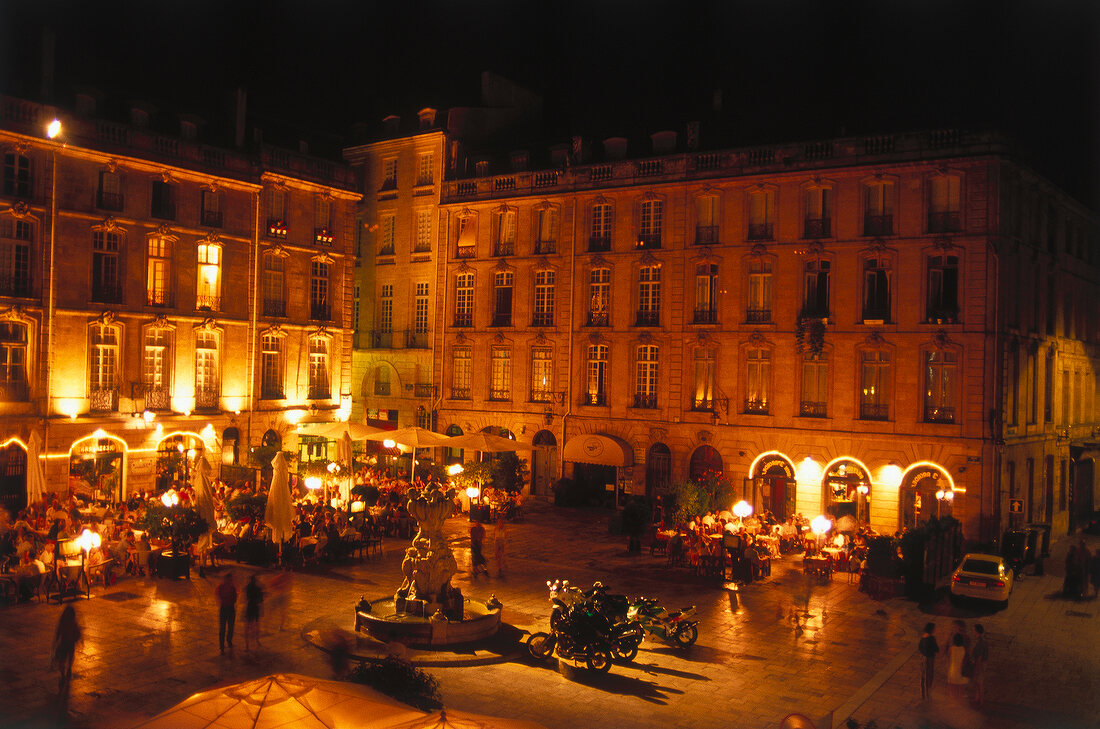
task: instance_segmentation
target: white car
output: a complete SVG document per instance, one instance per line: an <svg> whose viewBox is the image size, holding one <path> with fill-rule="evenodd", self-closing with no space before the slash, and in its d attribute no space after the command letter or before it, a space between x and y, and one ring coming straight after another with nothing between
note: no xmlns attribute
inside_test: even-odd
<svg viewBox="0 0 1100 729"><path fill-rule="evenodd" d="M996 555L973 553L964 556L959 566L952 574L950 588L952 600L964 597L995 601L1006 607L1013 587L1013 574L1011 569L1006 566L1003 558Z"/></svg>

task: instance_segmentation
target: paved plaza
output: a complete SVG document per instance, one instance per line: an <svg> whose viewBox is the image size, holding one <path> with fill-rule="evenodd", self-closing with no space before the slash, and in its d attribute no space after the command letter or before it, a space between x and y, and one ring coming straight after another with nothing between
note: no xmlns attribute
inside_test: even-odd
<svg viewBox="0 0 1100 729"><path fill-rule="evenodd" d="M668 568L661 556L627 554L625 539L607 534L608 513L531 504L524 521L509 525L506 574L470 580L465 518L450 519L446 526L462 571L454 580L466 594L484 599L493 593L505 604L506 638L545 628L549 609L545 580L561 578L586 586L598 578L615 591L659 597L668 607L697 604L701 621L699 643L686 653L647 639L635 663L577 682L560 676L553 663L538 665L524 656L518 644L498 640L504 649L438 654L414 651L409 656L438 679L445 706L479 713L535 719L549 727L737 727L775 729L786 713L801 712L822 726L844 726L845 719L876 720L879 729L894 727L1100 727L1099 601L1063 601L1059 596L1066 539L1055 544L1043 577L1030 575L1018 583L1009 607L1004 611L952 608L945 599L923 607L900 598L874 602L841 575L811 591L807 618L799 559L777 560L771 578L741 588L704 581L681 568ZM261 647L245 652L240 619L234 654L219 655L214 590L223 570L182 582L128 577L75 603L84 631L69 701L59 701L56 673L49 671L48 647L61 607L35 602L0 609L0 727L129 727L206 688L281 671L331 677L327 657L304 638L333 627L351 629L353 605L360 596L381 597L396 589L404 543L388 538L380 555L296 573L284 624L272 610L265 614ZM921 702L915 648L920 626L935 619L942 646L956 616L984 623L991 647L986 706L980 711L947 696L945 661L941 660L933 698ZM271 572L229 562L242 586L249 574ZM488 527L487 554L493 556L493 527ZM1100 539L1088 537L1094 552Z"/></svg>

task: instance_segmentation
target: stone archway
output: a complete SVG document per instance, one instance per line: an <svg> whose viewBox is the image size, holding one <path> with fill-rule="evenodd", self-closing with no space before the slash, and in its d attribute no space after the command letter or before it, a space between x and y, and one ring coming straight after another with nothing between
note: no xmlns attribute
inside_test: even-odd
<svg viewBox="0 0 1100 729"><path fill-rule="evenodd" d="M776 452L772 452L759 457L752 474L752 494L746 494L746 498L751 500L755 509L760 512L769 511L780 521L784 521L796 513L797 485L794 466L786 457Z"/></svg>
<svg viewBox="0 0 1100 729"><path fill-rule="evenodd" d="M937 466L929 465L922 465L905 472L899 492L899 527L912 529L934 517L951 515L956 506L952 500L939 501L936 495L938 491L953 490L953 485L945 470Z"/></svg>
<svg viewBox="0 0 1100 729"><path fill-rule="evenodd" d="M700 445L692 454L689 465L689 480L694 481L701 479L709 472L723 473L723 463L721 455L712 445Z"/></svg>

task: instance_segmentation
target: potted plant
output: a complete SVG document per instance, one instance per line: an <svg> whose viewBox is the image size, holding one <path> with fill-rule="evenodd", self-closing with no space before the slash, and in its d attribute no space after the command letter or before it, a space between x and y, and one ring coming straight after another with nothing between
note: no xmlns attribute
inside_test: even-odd
<svg viewBox="0 0 1100 729"><path fill-rule="evenodd" d="M189 577L190 555L190 546L206 533L209 527L205 519L193 508L181 505L167 506L161 502L150 501L147 506L145 518L142 527L150 537L170 542L172 548L158 559L158 572L169 577Z"/></svg>

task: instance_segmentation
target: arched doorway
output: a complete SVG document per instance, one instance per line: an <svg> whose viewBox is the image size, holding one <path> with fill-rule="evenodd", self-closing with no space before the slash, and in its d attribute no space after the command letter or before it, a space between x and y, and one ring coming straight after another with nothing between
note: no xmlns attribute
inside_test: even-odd
<svg viewBox="0 0 1100 729"><path fill-rule="evenodd" d="M866 470L861 464L849 459L845 459L832 462L826 468L822 477L823 499L823 511L833 519L834 523L841 518L847 516L859 523L865 523L869 515L868 506L870 494L871 480Z"/></svg>
<svg viewBox="0 0 1100 729"><path fill-rule="evenodd" d="M204 453L206 446L201 437L190 433L176 433L164 437L157 445L155 490L159 493L190 482L193 465Z"/></svg>
<svg viewBox="0 0 1100 729"><path fill-rule="evenodd" d="M652 500L666 493L671 483L671 451L666 444L658 442L653 444L648 450L646 460L646 495L648 499Z"/></svg>
<svg viewBox="0 0 1100 729"><path fill-rule="evenodd" d="M125 447L121 441L111 437L98 438L90 436L74 443L70 451L69 486L74 492L100 499L115 501L122 501L129 495L125 493L123 478Z"/></svg>
<svg viewBox="0 0 1100 729"><path fill-rule="evenodd" d="M943 491L953 491L953 486L945 471L931 465L914 468L905 474L899 493L900 517L900 527L911 529L935 517L951 515L954 506L953 499L938 500L936 494Z"/></svg>
<svg viewBox="0 0 1100 729"><path fill-rule="evenodd" d="M222 464L234 466L239 465L239 430L235 427L230 427L223 430L222 441Z"/></svg>
<svg viewBox="0 0 1100 729"><path fill-rule="evenodd" d="M754 508L759 511L770 511L780 521L785 521L796 513L796 482L794 465L781 454L772 452L764 455L757 459L752 475L752 494L746 494L746 498L751 498Z"/></svg>
<svg viewBox="0 0 1100 729"><path fill-rule="evenodd" d="M443 459L444 463L448 464L463 463L464 451L460 448L445 447L443 450ZM451 424L446 430L444 434L449 437L456 437L464 434L462 428L455 424Z"/></svg>
<svg viewBox="0 0 1100 729"><path fill-rule="evenodd" d="M720 475L723 471L723 464L721 456L716 449L708 445L702 445L695 449L691 457L689 465L689 479L694 482L701 479L709 472L714 472Z"/></svg>
<svg viewBox="0 0 1100 729"><path fill-rule="evenodd" d="M0 505L7 509L12 517L27 506L26 478L27 474L27 453L18 442L12 441L0 449Z"/></svg>
<svg viewBox="0 0 1100 729"><path fill-rule="evenodd" d="M277 450L281 448L281 437L276 430L268 429L263 435L261 441L261 446L266 449L273 449Z"/></svg>
<svg viewBox="0 0 1100 729"><path fill-rule="evenodd" d="M532 460L532 494L542 496L550 494L553 485L557 477L557 443L554 434L548 430L540 430L534 435L533 443L535 447Z"/></svg>

